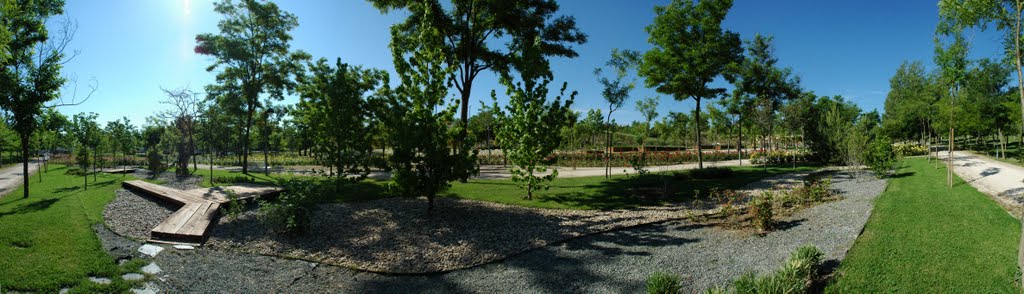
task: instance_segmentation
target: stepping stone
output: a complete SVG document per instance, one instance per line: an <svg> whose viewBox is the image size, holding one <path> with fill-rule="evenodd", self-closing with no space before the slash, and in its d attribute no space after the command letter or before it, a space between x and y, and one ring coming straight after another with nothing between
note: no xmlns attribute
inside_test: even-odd
<svg viewBox="0 0 1024 294"><path fill-rule="evenodd" d="M68 288L64 288L60 289L58 293L60 294L64 294L68 293L70 289Z"/></svg>
<svg viewBox="0 0 1024 294"><path fill-rule="evenodd" d="M149 282L146 282L144 288L140 289L136 288L135 289L131 289L132 292L136 294L156 294L158 290L154 284Z"/></svg>
<svg viewBox="0 0 1024 294"><path fill-rule="evenodd" d="M149 244L144 244L137 250L140 252L145 255L149 256L154 257L162 251L164 250L164 248L160 246Z"/></svg>
<svg viewBox="0 0 1024 294"><path fill-rule="evenodd" d="M176 249L181 250L192 250L196 248L194 246L186 245L176 245L172 246Z"/></svg>
<svg viewBox="0 0 1024 294"><path fill-rule="evenodd" d="M158 274L158 273L162 272L161 268L159 266L154 263L150 263L150 264L142 268L143 273L154 275Z"/></svg>
<svg viewBox="0 0 1024 294"><path fill-rule="evenodd" d="M99 284L109 284L112 282L111 279L107 278L97 277L89 277L88 279L92 282Z"/></svg>
<svg viewBox="0 0 1024 294"><path fill-rule="evenodd" d="M122 275L122 279L126 280L127 281L136 281L144 279L145 277L144 275L137 273L129 273Z"/></svg>

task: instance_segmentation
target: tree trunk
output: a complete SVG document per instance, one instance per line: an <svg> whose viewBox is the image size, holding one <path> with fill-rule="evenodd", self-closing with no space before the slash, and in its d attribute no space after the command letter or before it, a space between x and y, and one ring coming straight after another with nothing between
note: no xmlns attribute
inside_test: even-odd
<svg viewBox="0 0 1024 294"><path fill-rule="evenodd" d="M23 164L23 198L29 198L29 167L28 169L29 161L28 151L29 149L29 136L21 135L21 145Z"/></svg>
<svg viewBox="0 0 1024 294"><path fill-rule="evenodd" d="M700 112L701 108L700 107L701 97L695 97L694 98L696 103L695 112L696 139L697 148L698 168L703 170L703 159L701 141L701 127Z"/></svg>
<svg viewBox="0 0 1024 294"><path fill-rule="evenodd" d="M252 122L252 118L254 110L254 106L250 104L246 120L246 125L244 129L244 133L242 155L242 173L248 175L248 159L250 140L250 135Z"/></svg>
<svg viewBox="0 0 1024 294"><path fill-rule="evenodd" d="M93 159L94 157L93 164L93 169L94 183L97 182L97 168L96 168L98 160L98 147L94 147L93 152Z"/></svg>
<svg viewBox="0 0 1024 294"><path fill-rule="evenodd" d="M950 126L950 134L948 150L948 155L947 178L947 183L948 187L952 188L953 184L952 174L953 164L953 150L954 146L953 146L955 138L954 135L954 128Z"/></svg>
<svg viewBox="0 0 1024 294"><path fill-rule="evenodd" d="M737 149L739 160L740 160L739 165L742 166L743 153L742 146L742 135L743 131L742 126L742 115L740 115L738 121L737 119L738 138L738 142Z"/></svg>

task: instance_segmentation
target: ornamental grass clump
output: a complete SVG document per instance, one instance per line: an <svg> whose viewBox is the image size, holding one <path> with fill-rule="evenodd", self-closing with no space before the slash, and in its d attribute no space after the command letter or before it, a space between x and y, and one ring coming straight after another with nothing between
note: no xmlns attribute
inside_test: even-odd
<svg viewBox="0 0 1024 294"><path fill-rule="evenodd" d="M678 276L664 272L656 272L647 277L646 288L646 293L651 294L676 294L681 292L681 283Z"/></svg>
<svg viewBox="0 0 1024 294"><path fill-rule="evenodd" d="M793 252L787 262L778 271L766 276L758 277L752 272L748 272L732 283L733 289L737 293L805 293L818 278L818 270L821 266L823 254L816 246L806 245ZM710 292L724 293L723 289L716 289Z"/></svg>

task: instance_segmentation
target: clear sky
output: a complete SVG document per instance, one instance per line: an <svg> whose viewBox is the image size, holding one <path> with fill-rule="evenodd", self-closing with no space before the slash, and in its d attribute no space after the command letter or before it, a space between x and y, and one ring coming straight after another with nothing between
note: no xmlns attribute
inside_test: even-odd
<svg viewBox="0 0 1024 294"><path fill-rule="evenodd" d="M890 77L903 60L923 60L930 68L934 47L932 39L937 17L936 2L927 0L837 1L803 0L773 1L737 0L723 25L749 40L756 33L775 35L776 54L783 66L791 67L802 79L802 87L819 95L842 95L867 110L882 109ZM220 16L212 11L212 2L200 0L111 0L105 1L67 0L66 14L77 21L79 28L71 47L80 51L80 55L65 66L65 74L78 76L81 89L90 78L98 81L99 89L90 100L80 106L64 107L59 110L69 115L80 112L97 112L101 123L126 116L136 125L142 124L146 117L167 107L158 102L165 98L159 87L172 88L188 87L201 91L203 86L212 82L214 73L204 71L212 60L193 53L195 34L215 31ZM607 61L612 48L643 50L650 48L644 28L652 22L654 5L664 5L668 0L561 0L561 13L574 16L579 26L589 37L589 42L577 48L580 55L577 59L556 59L552 63L556 83L569 82L569 88L580 91L573 109L606 108L592 70ZM389 25L401 20L402 14L383 15L366 2L355 0L304 0L300 1L277 1L280 6L298 17L300 25L293 33L292 47L332 60L339 57L345 62L394 71L389 46ZM660 114L692 110L693 100L679 101L643 87L639 79L640 87L622 109L612 116L619 122L639 120L634 104L637 99L649 96L661 97ZM1000 57L998 35L986 32L973 36L972 57ZM505 93L492 75L484 75L474 84L471 112L479 108L480 100L490 103L490 89ZM297 99L293 97L282 103L294 103Z"/></svg>

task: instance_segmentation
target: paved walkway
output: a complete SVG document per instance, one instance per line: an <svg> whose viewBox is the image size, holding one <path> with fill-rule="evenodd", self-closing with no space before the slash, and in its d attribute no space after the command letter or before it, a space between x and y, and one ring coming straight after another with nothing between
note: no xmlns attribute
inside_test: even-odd
<svg viewBox="0 0 1024 294"><path fill-rule="evenodd" d="M1024 167L1007 163L966 151L954 151L953 160L953 172L980 191L991 196L1005 206L1018 207L1024 203ZM949 156L943 151L939 158L945 160Z"/></svg>
<svg viewBox="0 0 1024 294"><path fill-rule="evenodd" d="M17 188L23 183L23 166L21 162L16 165L0 169L0 198L2 198ZM29 164L29 175L33 174L38 170L39 166L38 162L33 160Z"/></svg>

